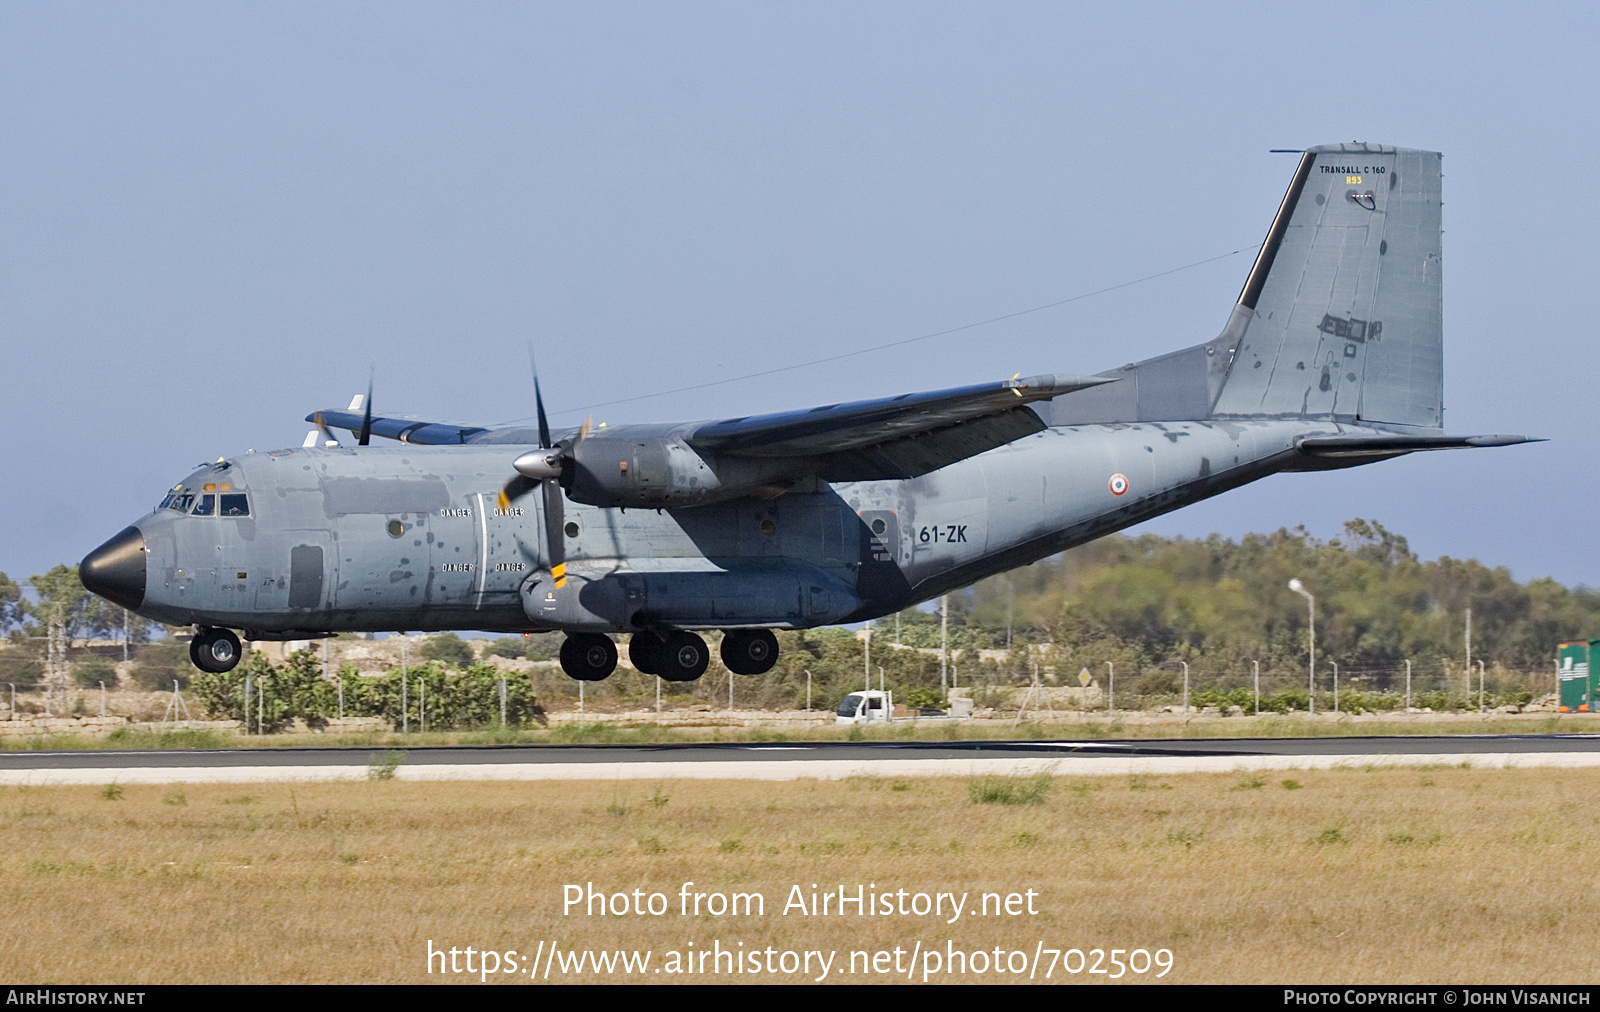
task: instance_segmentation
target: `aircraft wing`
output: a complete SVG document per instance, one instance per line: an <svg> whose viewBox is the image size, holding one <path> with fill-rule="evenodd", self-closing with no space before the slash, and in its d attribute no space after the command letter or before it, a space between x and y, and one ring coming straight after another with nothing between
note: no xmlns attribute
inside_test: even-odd
<svg viewBox="0 0 1600 1012"><path fill-rule="evenodd" d="M1063 375L1044 375L971 386L690 425L684 440L698 451L724 457L805 459L818 477L829 482L913 478L1045 429L1047 425L1028 405L1112 381L1116 378ZM445 445L506 441L511 436L533 443L532 432L392 416L374 417L371 422L371 434L414 444ZM359 432L364 420L360 410L325 410L306 416L308 422Z"/></svg>
<svg viewBox="0 0 1600 1012"><path fill-rule="evenodd" d="M455 445L471 441L471 437L489 431L486 427L431 421L400 416L376 417L372 419L372 434L409 443L425 445ZM363 425L363 413L356 411L324 410L307 415L305 421L327 427L345 429L358 434Z"/></svg>
<svg viewBox="0 0 1600 1012"><path fill-rule="evenodd" d="M912 478L1047 428L1047 424L1026 405L1115 380L1107 378L1065 375L1043 375L1000 382L713 422L697 427L686 439L695 449L732 457L819 457L819 476L828 481L840 481Z"/></svg>

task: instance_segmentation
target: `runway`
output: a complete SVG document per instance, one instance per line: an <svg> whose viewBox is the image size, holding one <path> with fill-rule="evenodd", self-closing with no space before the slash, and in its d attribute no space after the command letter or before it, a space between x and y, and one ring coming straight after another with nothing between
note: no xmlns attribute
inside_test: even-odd
<svg viewBox="0 0 1600 1012"><path fill-rule="evenodd" d="M850 742L769 744L432 746L404 748L333 747L250 748L226 750L107 750L0 752L0 785L280 782L361 780L390 773L394 779L424 781L497 780L630 780L737 779L770 780L1025 775L1100 776L1403 766L1469 766L1481 768L1600 767L1600 735L1507 735L1240 739L950 742Z"/></svg>

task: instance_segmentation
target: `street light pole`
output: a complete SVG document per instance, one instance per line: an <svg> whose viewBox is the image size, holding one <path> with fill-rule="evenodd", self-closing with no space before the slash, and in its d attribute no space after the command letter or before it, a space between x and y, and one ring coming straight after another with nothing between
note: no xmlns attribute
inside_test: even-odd
<svg viewBox="0 0 1600 1012"><path fill-rule="evenodd" d="M1308 712L1314 715L1315 709L1314 699L1315 685L1315 598L1298 578L1289 580L1288 589L1302 596L1308 601L1309 629L1308 697Z"/></svg>
<svg viewBox="0 0 1600 1012"><path fill-rule="evenodd" d="M941 671L941 693L947 693L950 686L949 675L948 620L948 594L941 596L940 602L941 618L941 645L940 649Z"/></svg>

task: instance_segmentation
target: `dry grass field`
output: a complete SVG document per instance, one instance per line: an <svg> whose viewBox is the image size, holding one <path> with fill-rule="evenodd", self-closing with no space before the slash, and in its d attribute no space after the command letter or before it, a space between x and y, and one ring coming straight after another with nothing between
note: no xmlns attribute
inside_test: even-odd
<svg viewBox="0 0 1600 1012"><path fill-rule="evenodd" d="M449 973L427 950L457 948L456 968L492 949L499 982L564 982L775 981L819 978L822 956L799 968L803 952L832 953L828 982L923 980L931 952L969 954L963 973L941 965L930 980L986 982L1035 981L1104 982L1106 974L1068 973L1050 950L1112 951L1169 949L1174 966L1161 980L1185 982L1584 982L1597 975L1600 897L1588 877L1600 843L1600 771L1503 770L1454 767L1033 781L873 780L771 784L745 782L433 784L389 780L321 785L6 788L0 796L0 977L15 982L108 983L245 982L477 982L481 973ZM908 912L874 916L782 912L796 883L804 896L871 885L895 908L922 893L967 894L961 919ZM663 915L563 913L564 885L589 883L633 907L659 892ZM647 972L572 967L577 952L651 951ZM765 913L713 915L714 894L761 894ZM705 896L700 914L680 912L684 883ZM696 974L691 949L713 956ZM996 894L987 917L977 910L984 893ZM1158 965L1123 982L1155 980ZM551 968L551 940L563 954Z"/></svg>

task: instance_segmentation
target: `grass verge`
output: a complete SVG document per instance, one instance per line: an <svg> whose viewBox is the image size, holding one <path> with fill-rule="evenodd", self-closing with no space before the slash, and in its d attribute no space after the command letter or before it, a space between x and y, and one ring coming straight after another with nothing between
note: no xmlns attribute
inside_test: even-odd
<svg viewBox="0 0 1600 1012"><path fill-rule="evenodd" d="M379 779L352 783L8 788L0 792L0 903L20 918L0 956L0 972L12 979L108 983L305 983L466 981L428 962L428 948L520 953L524 960L552 940L563 951L652 951L657 966L688 949L834 951L834 982L904 979L904 974L839 973L855 953L944 950L1141 949L1172 953L1170 980L1192 983L1333 982L1565 983L1594 976L1600 895L1557 873L1600 847L1600 822L1592 813L1600 772L1464 768L1295 771L1294 780L1235 773L1023 781L854 779L842 782L412 783ZM590 969L551 974L566 983L702 981L703 977ZM892 913L839 916L836 897L861 890L888 898ZM917 912L939 892L967 897L964 914ZM739 981L813 980L818 974L767 968ZM634 892L661 896L660 914L634 912ZM836 898L830 914L809 909L825 893ZM1014 980L968 972L939 980ZM731 896L761 897L732 913Z"/></svg>

